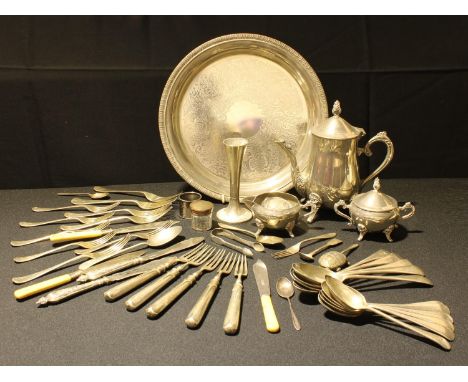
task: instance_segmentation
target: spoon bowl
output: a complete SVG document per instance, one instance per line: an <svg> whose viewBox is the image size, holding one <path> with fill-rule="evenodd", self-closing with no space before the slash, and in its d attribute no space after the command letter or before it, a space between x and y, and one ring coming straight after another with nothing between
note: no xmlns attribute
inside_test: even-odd
<svg viewBox="0 0 468 382"><path fill-rule="evenodd" d="M290 280L286 277L280 277L277 281L276 285L276 289L279 296L283 298L287 299L291 298L294 294L294 289L292 284Z"/></svg>
<svg viewBox="0 0 468 382"><path fill-rule="evenodd" d="M150 233L148 237L147 243L149 247L158 247L166 244L171 241L176 237L182 232L182 226L174 226L156 232L152 234Z"/></svg>
<svg viewBox="0 0 468 382"><path fill-rule="evenodd" d="M104 199L108 197L109 197L109 193L105 192L96 192L92 193L78 192L59 192L61 193L57 193L57 195L62 196L85 196L91 198L89 199L97 200Z"/></svg>

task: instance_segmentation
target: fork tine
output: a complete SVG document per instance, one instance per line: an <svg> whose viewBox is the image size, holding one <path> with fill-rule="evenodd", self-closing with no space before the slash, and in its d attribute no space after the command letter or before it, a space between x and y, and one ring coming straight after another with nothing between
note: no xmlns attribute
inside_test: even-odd
<svg viewBox="0 0 468 382"><path fill-rule="evenodd" d="M226 251L223 249L219 249L211 258L205 265L204 268L207 270L212 270L218 266L219 264L223 259L223 257Z"/></svg>
<svg viewBox="0 0 468 382"><path fill-rule="evenodd" d="M85 248L91 248L94 246L96 246L104 243L108 241L114 237L116 235L115 232L110 232L105 235L97 239L87 242L83 242L82 245Z"/></svg>
<svg viewBox="0 0 468 382"><path fill-rule="evenodd" d="M199 256L200 253L203 252L204 248L206 244L205 243L201 243L196 247L192 249L180 257L181 260L189 260Z"/></svg>
<svg viewBox="0 0 468 382"><path fill-rule="evenodd" d="M126 236L120 239L108 248L106 250L98 252L95 252L95 255L101 256L104 255L108 255L118 251L124 247L129 241L130 240L130 236L128 233Z"/></svg>
<svg viewBox="0 0 468 382"><path fill-rule="evenodd" d="M195 266L198 266L204 263L210 261L208 260L212 258L212 255L214 251L214 249L207 246L207 249L203 252L203 256L198 257L195 259L190 261L190 265L191 264Z"/></svg>
<svg viewBox="0 0 468 382"><path fill-rule="evenodd" d="M247 277L248 271L247 259L245 255L243 257L243 271L242 275Z"/></svg>
<svg viewBox="0 0 468 382"><path fill-rule="evenodd" d="M235 264L237 259L238 262L238 260L241 256L242 255L238 254L231 253L230 259L228 264L225 268L224 270L226 273L230 273L232 270L234 266L234 262Z"/></svg>
<svg viewBox="0 0 468 382"><path fill-rule="evenodd" d="M238 258L236 264L234 272L234 276L238 276L241 264L242 256Z"/></svg>

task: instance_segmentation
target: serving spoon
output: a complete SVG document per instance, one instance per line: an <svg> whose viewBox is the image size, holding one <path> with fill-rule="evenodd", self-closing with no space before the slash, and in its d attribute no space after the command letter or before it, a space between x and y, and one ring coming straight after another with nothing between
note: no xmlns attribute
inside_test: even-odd
<svg viewBox="0 0 468 382"><path fill-rule="evenodd" d="M86 193L84 192L60 192L56 195L63 196L86 196L94 200L104 199L108 197L109 197L109 193L105 192Z"/></svg>
<svg viewBox="0 0 468 382"><path fill-rule="evenodd" d="M339 270L348 263L347 255L351 252L359 247L359 244L353 244L341 251L329 251L324 254L319 258L318 262L320 266L333 270Z"/></svg>
<svg viewBox="0 0 468 382"><path fill-rule="evenodd" d="M369 311L397 324L398 325L416 333L436 343L443 348L447 350L451 350L451 346L445 338L452 340L454 339L454 333L450 330L443 331L443 333L436 334L435 329L438 331L435 327L426 325L427 328L434 331L433 333L427 331L403 321L382 311L376 307L380 304L372 304L367 302L363 294L356 290L329 276L327 276L325 282L329 288L322 294L327 294L329 298L338 302L344 307L343 313L349 312L352 314L361 314L367 311ZM328 295L329 291L331 295Z"/></svg>

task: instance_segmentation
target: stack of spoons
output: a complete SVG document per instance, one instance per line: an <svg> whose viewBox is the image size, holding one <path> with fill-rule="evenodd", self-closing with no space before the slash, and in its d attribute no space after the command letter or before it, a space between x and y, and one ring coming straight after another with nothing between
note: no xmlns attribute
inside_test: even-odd
<svg viewBox="0 0 468 382"><path fill-rule="evenodd" d="M453 321L447 306L439 301L429 301L406 304L382 304L368 303L363 295L355 289L334 278L329 276L325 276L325 280L322 284L318 297L320 303L328 310L336 314L347 317L356 317L361 315L366 312L373 313L386 321L397 325L421 336L437 344L446 350L450 350L451 346L449 342L455 340L455 333Z"/></svg>
<svg viewBox="0 0 468 382"><path fill-rule="evenodd" d="M395 281L416 283L433 286L432 281L425 276L423 270L413 264L408 260L401 257L393 253L384 250L380 250L366 258L340 271L335 272L325 268L306 263L293 263L290 272L295 288L306 293L320 293L322 284L327 276L343 282L348 281L378 280L385 281Z"/></svg>

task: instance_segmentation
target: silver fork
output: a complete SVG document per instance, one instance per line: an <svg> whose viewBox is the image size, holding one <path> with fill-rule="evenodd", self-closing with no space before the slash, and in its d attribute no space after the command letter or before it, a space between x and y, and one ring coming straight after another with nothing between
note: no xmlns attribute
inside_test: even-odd
<svg viewBox="0 0 468 382"><path fill-rule="evenodd" d="M223 325L224 332L231 335L237 333L239 328L240 316L242 300L243 289L242 280L243 277L247 277L248 271L247 261L246 256L243 256L238 259L234 272L234 276L236 277L236 282L235 282L232 290L230 299Z"/></svg>
<svg viewBox="0 0 468 382"><path fill-rule="evenodd" d="M191 267L195 267L204 263L210 259L215 249L205 243L200 249L196 249L182 256L175 259L170 263L168 262L164 264L166 266L165 270L169 269L169 267L179 262L182 263L168 272L163 276L159 278L139 291L126 301L125 303L127 310L134 311L138 309L167 285L177 278ZM148 280L148 277L152 277L152 275L141 275L131 280L131 284L129 279L127 283L134 289ZM128 285L121 285L121 290L128 291ZM107 297L109 295L106 295L106 300L109 301ZM157 275L163 274L162 272Z"/></svg>
<svg viewBox="0 0 468 382"><path fill-rule="evenodd" d="M49 255L54 253L61 252L68 248L79 247L90 249L97 247L106 243L113 238L117 234L112 231L101 237L94 240L88 241L82 241L69 243L61 246L56 247L50 250L34 254L33 255L16 257L14 259L15 262L20 263L29 261Z"/></svg>
<svg viewBox="0 0 468 382"><path fill-rule="evenodd" d="M226 250L219 249L207 263L197 271L186 277L182 281L159 298L146 309L146 314L148 318L154 318L156 317L165 310L179 297L195 284L198 279L206 272L210 272L216 269L223 259Z"/></svg>
<svg viewBox="0 0 468 382"><path fill-rule="evenodd" d="M162 230L170 227L176 223L176 221L169 220L164 222L158 227L151 231L143 232L138 232L130 234L130 241L137 238L145 240L148 240L149 236L158 232ZM111 242L105 243L98 246L92 248L86 249L76 250L75 253L80 255L83 254L88 254L94 252L98 250L114 244L121 239L117 239Z"/></svg>
<svg viewBox="0 0 468 382"><path fill-rule="evenodd" d="M166 214L171 208L170 206L164 209L161 209L160 213L153 215L141 216L124 216L114 217L104 220L111 224L129 221L136 224L143 224L150 223L154 222ZM60 226L61 230L72 231L86 229L94 227L97 223L88 223L90 224L70 225L66 225Z"/></svg>
<svg viewBox="0 0 468 382"><path fill-rule="evenodd" d="M120 252L123 247L128 243L129 239L127 234L127 237L122 238L116 243L105 251L76 256L61 262L55 265L33 273L28 275L15 277L12 278L12 282L16 284L22 284L33 280L43 276L54 271L65 267L72 264L79 263L87 259L91 259L97 261L94 263L97 263L113 257Z"/></svg>
<svg viewBox="0 0 468 382"><path fill-rule="evenodd" d="M34 227L64 222L73 221L77 221L84 224L93 223L99 223L112 217L115 213L115 211L105 212L105 215L97 217L70 217L72 218L67 217L53 220L37 222L32 222L22 221L18 224L22 227Z"/></svg>
<svg viewBox="0 0 468 382"><path fill-rule="evenodd" d="M112 210L112 212L116 213L125 213L134 216L149 216L159 214L165 207L160 207L155 209L149 210L143 210L128 208L123 208ZM104 210L100 212L90 213L84 213L66 212L63 216L73 218L84 217L93 217L100 216L106 213Z"/></svg>
<svg viewBox="0 0 468 382"><path fill-rule="evenodd" d="M185 321L188 328L194 329L199 327L214 297L216 292L222 281L222 277L230 274L233 268L235 261L241 257L241 255L237 255L233 253L229 253L225 258L223 262L220 266L215 276L210 281L201 295L189 313Z"/></svg>
<svg viewBox="0 0 468 382"><path fill-rule="evenodd" d="M336 235L336 233L328 233L330 234L325 234L309 238L302 240L295 244L285 249L271 254L272 258L282 258L290 256L297 254L301 250L301 246L316 242L317 241L334 238Z"/></svg>
<svg viewBox="0 0 468 382"><path fill-rule="evenodd" d="M113 209L118 206L119 206L120 202L121 201L116 201L111 204L104 206L83 205L79 204L74 204L69 206L59 207L54 207L50 208L44 207L34 207L31 209L35 212L44 212L57 211L75 209L85 209L89 211L90 212L105 212Z"/></svg>

